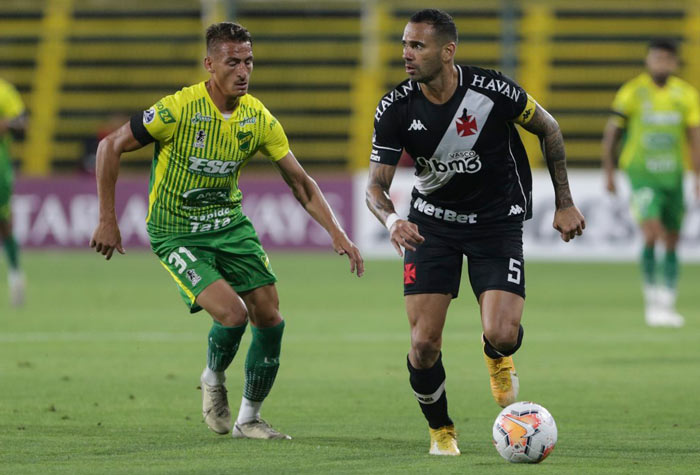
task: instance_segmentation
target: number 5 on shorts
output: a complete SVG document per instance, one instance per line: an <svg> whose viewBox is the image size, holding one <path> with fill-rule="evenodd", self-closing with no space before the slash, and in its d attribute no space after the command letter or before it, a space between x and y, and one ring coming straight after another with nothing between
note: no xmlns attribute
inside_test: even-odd
<svg viewBox="0 0 700 475"><path fill-rule="evenodd" d="M179 248L177 252L173 251L168 257L168 263L172 265L177 268L179 274L183 274L187 268L187 262L179 254L183 254L189 258L191 262L196 262L197 260L193 254L184 246Z"/></svg>
<svg viewBox="0 0 700 475"><path fill-rule="evenodd" d="M509 262L509 272L507 277L507 281L518 285L521 283L521 270L522 262L516 259L511 258Z"/></svg>

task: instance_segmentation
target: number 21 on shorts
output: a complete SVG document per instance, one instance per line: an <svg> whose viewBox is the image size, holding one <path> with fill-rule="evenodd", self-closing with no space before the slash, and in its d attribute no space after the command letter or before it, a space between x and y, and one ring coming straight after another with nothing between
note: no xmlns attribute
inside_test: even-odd
<svg viewBox="0 0 700 475"><path fill-rule="evenodd" d="M195 256L184 246L179 248L177 252L175 251L171 252L168 258L168 263L176 267L179 274L183 274L187 268L187 261L180 255L182 254L186 256L192 262L196 262L197 260Z"/></svg>
<svg viewBox="0 0 700 475"><path fill-rule="evenodd" d="M521 281L522 266L522 262L516 259L511 258L509 262L509 271L507 277L507 281L515 284L520 285Z"/></svg>

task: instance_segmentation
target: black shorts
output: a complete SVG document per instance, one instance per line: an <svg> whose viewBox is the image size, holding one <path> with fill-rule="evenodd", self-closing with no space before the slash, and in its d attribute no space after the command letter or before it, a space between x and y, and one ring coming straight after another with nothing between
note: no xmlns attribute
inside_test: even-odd
<svg viewBox="0 0 700 475"><path fill-rule="evenodd" d="M406 250L404 258L404 295L430 293L451 293L454 299L458 296L462 270L463 256L467 256L469 277L472 289L477 299L486 290L504 290L525 297L525 280L522 237L523 233L522 222L479 228L458 229L445 227L436 228L418 224L420 233L425 239L424 243L417 246L415 251Z"/></svg>

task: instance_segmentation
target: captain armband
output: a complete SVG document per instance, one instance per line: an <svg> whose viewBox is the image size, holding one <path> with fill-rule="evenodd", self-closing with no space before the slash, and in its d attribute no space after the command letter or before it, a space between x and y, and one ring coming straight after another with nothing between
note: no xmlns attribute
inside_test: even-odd
<svg viewBox="0 0 700 475"><path fill-rule="evenodd" d="M521 114L513 121L520 125L525 125L531 120L534 115L537 105L537 103L533 97L527 94L527 102Z"/></svg>

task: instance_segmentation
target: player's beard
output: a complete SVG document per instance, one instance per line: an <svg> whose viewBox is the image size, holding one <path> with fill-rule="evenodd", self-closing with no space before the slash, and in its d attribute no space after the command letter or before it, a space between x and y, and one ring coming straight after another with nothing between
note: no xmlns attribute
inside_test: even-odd
<svg viewBox="0 0 700 475"><path fill-rule="evenodd" d="M659 73L653 74L651 75L654 82L661 85L665 85L669 78L671 74L667 73L663 72L665 73Z"/></svg>
<svg viewBox="0 0 700 475"><path fill-rule="evenodd" d="M440 72L440 67L431 70L424 74L419 74L419 77L413 79L417 82L427 84L437 78ZM420 73L425 69L424 68L416 69L417 72Z"/></svg>

